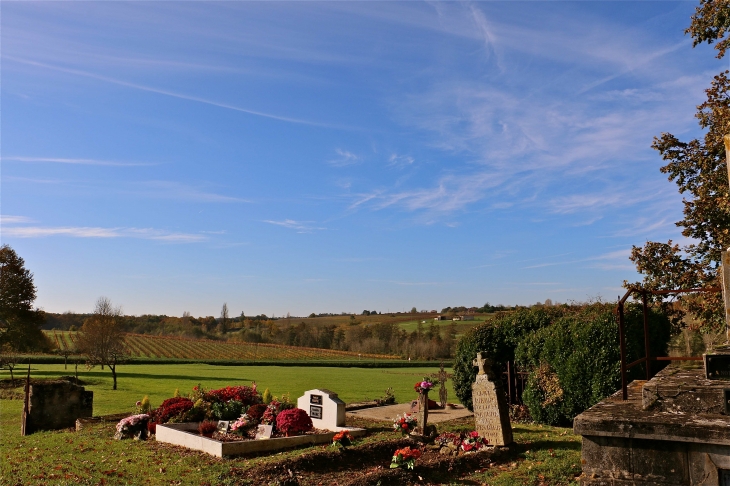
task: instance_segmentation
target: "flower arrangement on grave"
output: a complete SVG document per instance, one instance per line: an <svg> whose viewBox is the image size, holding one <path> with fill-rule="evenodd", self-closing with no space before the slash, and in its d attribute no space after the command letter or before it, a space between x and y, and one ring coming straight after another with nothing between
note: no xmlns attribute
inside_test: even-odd
<svg viewBox="0 0 730 486"><path fill-rule="evenodd" d="M292 403L288 402L287 397L283 396L281 402L275 398L268 404L264 412L261 417L261 423L267 425L272 425L276 427L276 420L279 413L285 410L290 409L295 407Z"/></svg>
<svg viewBox="0 0 730 486"><path fill-rule="evenodd" d="M388 387L385 391L385 396L375 399L376 404L380 406L386 405L395 404L395 396L392 387Z"/></svg>
<svg viewBox="0 0 730 486"><path fill-rule="evenodd" d="M461 435L449 432L444 432L439 435L434 439L434 443L441 447L448 447L456 450L462 445L462 440Z"/></svg>
<svg viewBox="0 0 730 486"><path fill-rule="evenodd" d="M488 441L480 436L476 430L465 434L462 440L461 449L465 452L475 452L487 445Z"/></svg>
<svg viewBox="0 0 730 486"><path fill-rule="evenodd" d="M194 407L194 402L190 399L186 397L175 397L164 400L152 414L154 421L158 423L166 423L182 415L186 412Z"/></svg>
<svg viewBox="0 0 730 486"><path fill-rule="evenodd" d="M397 467L406 468L411 470L414 468L416 460L421 457L421 451L418 449L413 449L409 447L403 448L395 451L389 468L399 468Z"/></svg>
<svg viewBox="0 0 730 486"><path fill-rule="evenodd" d="M207 437L211 437L217 428L217 424L214 422L205 420L199 424L198 430L200 434Z"/></svg>
<svg viewBox="0 0 730 486"><path fill-rule="evenodd" d="M398 431L404 435L410 433L417 425L417 419L409 413L404 413L403 416L397 416L395 420L393 425L394 431Z"/></svg>
<svg viewBox="0 0 730 486"><path fill-rule="evenodd" d="M136 414L123 419L117 424L115 438L118 439L130 438L134 437L143 440L147 438L148 424L150 417L148 414Z"/></svg>
<svg viewBox="0 0 730 486"><path fill-rule="evenodd" d="M242 415L244 403L236 399L232 399L226 402L216 402L211 405L211 415L218 420L232 420Z"/></svg>
<svg viewBox="0 0 730 486"><path fill-rule="evenodd" d="M345 449L351 445L352 445L353 438L348 430L342 430L333 436L333 441L331 445L332 448L340 448Z"/></svg>
<svg viewBox="0 0 730 486"><path fill-rule="evenodd" d="M422 380L424 381L417 382L414 386L415 391L420 394L426 393L433 388L434 384L430 381L427 381L427 379Z"/></svg>
<svg viewBox="0 0 730 486"><path fill-rule="evenodd" d="M307 412L299 408L293 408L280 411L276 417L276 428L288 437L292 435L304 433L313 429L313 424Z"/></svg>
<svg viewBox="0 0 730 486"><path fill-rule="evenodd" d="M247 430L256 425L256 424L247 414L243 414L235 421L230 425L230 432L239 435L243 435Z"/></svg>

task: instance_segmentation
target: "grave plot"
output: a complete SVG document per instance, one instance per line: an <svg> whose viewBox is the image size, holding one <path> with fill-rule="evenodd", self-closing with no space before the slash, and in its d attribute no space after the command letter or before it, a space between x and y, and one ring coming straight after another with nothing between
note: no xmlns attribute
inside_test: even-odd
<svg viewBox="0 0 730 486"><path fill-rule="evenodd" d="M261 417L256 417L245 414L231 425L228 421L221 421L216 424L223 433L217 436L207 437L203 435L201 424L197 422L157 424L156 429L156 440L197 450L219 457L230 457L247 454L274 451L306 445L331 443L335 434L347 429L352 437L364 436L365 429L345 427L345 404L332 391L316 389L307 391L298 401L299 408L277 410L278 401L267 406ZM239 440L234 436L225 433L229 428L241 432L248 430L247 436L241 435ZM256 436L251 438L253 419L257 422ZM273 437L274 425L280 434L286 437ZM268 418L259 424L262 417Z"/></svg>

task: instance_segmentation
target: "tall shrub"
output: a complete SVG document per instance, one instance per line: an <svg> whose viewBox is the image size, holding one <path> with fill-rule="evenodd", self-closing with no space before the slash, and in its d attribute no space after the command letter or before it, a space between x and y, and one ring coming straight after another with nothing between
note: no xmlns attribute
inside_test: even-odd
<svg viewBox="0 0 730 486"><path fill-rule="evenodd" d="M515 350L522 337L531 332L549 325L554 319L563 315L569 310L568 306L556 306L558 307L526 308L516 310L508 314L503 314L472 329L463 336L458 343L454 361L454 370L453 385L457 396L463 405L472 410L471 386L478 370L471 365L478 352L493 360L495 370L503 370L508 361L513 361L515 357Z"/></svg>

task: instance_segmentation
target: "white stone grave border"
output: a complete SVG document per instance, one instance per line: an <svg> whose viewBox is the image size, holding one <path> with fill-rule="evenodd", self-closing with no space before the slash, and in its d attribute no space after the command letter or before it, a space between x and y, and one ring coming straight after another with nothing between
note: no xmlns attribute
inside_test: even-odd
<svg viewBox="0 0 730 486"><path fill-rule="evenodd" d="M156 441L180 446L204 452L217 457L230 457L253 453L274 451L306 445L329 443L337 432L348 430L353 437L360 437L365 435L365 429L359 428L338 427L336 431L319 434L311 434L298 436L266 439L226 442L220 441L202 436L198 432L199 423L169 423L156 425Z"/></svg>

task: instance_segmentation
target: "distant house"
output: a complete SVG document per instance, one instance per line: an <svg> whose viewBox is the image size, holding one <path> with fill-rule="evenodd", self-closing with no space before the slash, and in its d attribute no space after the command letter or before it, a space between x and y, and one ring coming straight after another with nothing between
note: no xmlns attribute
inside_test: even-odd
<svg viewBox="0 0 730 486"><path fill-rule="evenodd" d="M443 315L439 315L434 318L435 321L442 321L449 320L448 316Z"/></svg>

